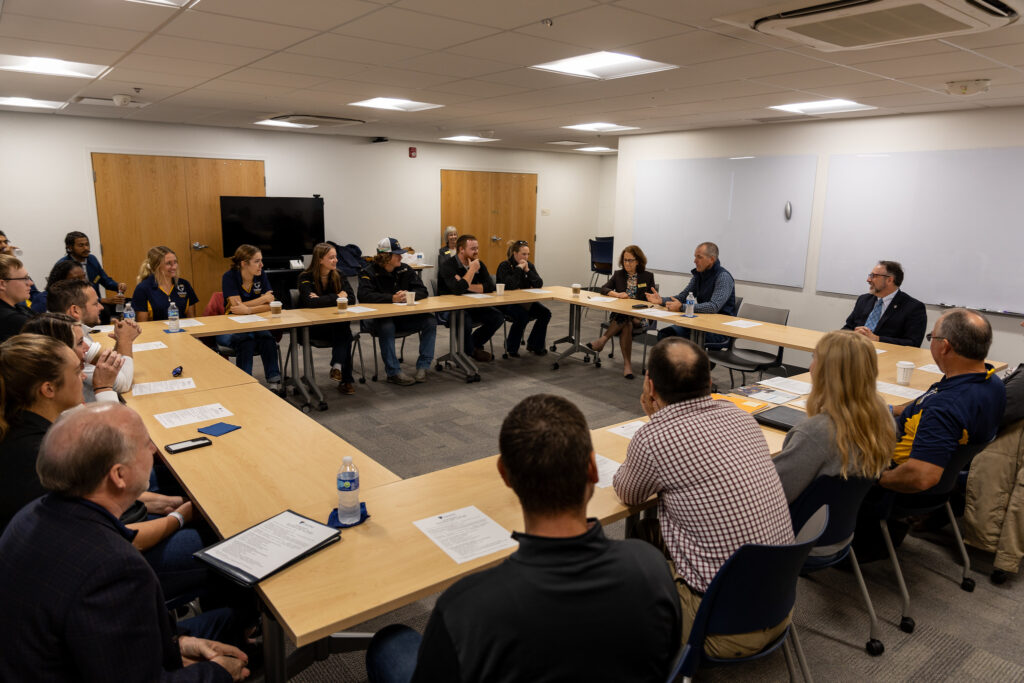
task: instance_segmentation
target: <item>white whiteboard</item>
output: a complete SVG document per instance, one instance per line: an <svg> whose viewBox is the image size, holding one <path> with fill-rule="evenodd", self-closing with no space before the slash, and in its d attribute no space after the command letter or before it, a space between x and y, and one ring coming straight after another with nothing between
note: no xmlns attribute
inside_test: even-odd
<svg viewBox="0 0 1024 683"><path fill-rule="evenodd" d="M905 271L904 290L925 303L955 305L1005 312L1024 312L1024 174L1024 148L1011 148L832 156L829 160L828 182L817 287L819 291L858 294L867 291L866 275L879 259L900 261Z"/></svg>
<svg viewBox="0 0 1024 683"><path fill-rule="evenodd" d="M818 156L810 156L652 160L638 161L636 169L634 239L648 257L648 268L683 273L691 271L694 248L701 242L710 241L719 245L721 263L738 280L797 287L804 285L812 200ZM784 208L788 201L792 207L792 219L785 219Z"/></svg>

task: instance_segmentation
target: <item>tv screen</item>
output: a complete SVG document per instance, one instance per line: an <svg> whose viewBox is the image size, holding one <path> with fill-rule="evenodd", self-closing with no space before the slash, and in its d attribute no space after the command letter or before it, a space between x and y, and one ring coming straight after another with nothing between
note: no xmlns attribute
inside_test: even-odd
<svg viewBox="0 0 1024 683"><path fill-rule="evenodd" d="M262 250L264 259L298 258L311 253L316 244L324 241L324 200L319 197L269 197L221 196L220 202L223 249L225 257L231 257L239 245L251 244Z"/></svg>

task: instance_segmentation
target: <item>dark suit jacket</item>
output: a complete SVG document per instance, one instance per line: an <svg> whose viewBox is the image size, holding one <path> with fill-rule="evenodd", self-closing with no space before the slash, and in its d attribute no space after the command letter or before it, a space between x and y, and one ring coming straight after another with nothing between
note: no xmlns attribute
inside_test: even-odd
<svg viewBox="0 0 1024 683"><path fill-rule="evenodd" d="M883 314L874 330L874 334L879 336L879 341L893 344L920 347L925 335L927 324L927 314L924 304L899 290ZM858 298L853 311L847 319L843 329L852 329L865 324L877 300L873 294L867 293Z"/></svg>
<svg viewBox="0 0 1024 683"><path fill-rule="evenodd" d="M231 681L229 673L217 664L205 661L183 669L180 654L172 638L172 627L158 580L142 555L130 543L131 533L106 511L90 503L49 494L27 505L15 516L0 538L0 606L0 681Z"/></svg>
<svg viewBox="0 0 1024 683"><path fill-rule="evenodd" d="M615 271L611 277L600 290L601 294L605 295L612 291L619 292L625 292L627 287L628 275L624 269L620 269ZM654 274L648 271L637 272L637 279L638 287L636 295L633 298L637 300L646 302L646 294L655 288L655 283Z"/></svg>

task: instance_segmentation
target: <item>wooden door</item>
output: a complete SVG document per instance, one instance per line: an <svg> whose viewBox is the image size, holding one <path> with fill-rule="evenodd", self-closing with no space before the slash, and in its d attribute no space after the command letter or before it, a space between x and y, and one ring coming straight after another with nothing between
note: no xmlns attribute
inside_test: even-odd
<svg viewBox="0 0 1024 683"><path fill-rule="evenodd" d="M127 283L129 296L133 291L140 266L148 250L154 245L166 245L180 255L182 277L191 280L191 270L188 258L189 233L183 160L173 157L92 153L92 158L100 240L100 245L93 245L93 250L100 254L105 270L116 280Z"/></svg>
<svg viewBox="0 0 1024 683"><path fill-rule="evenodd" d="M508 240L527 240L531 247L531 260L536 252L535 240L537 175L493 172L456 171L442 169L441 174L441 218L438 245L444 240L444 228L453 224L461 234L473 234L478 238L481 258L493 276L500 261L505 260Z"/></svg>
<svg viewBox="0 0 1024 683"><path fill-rule="evenodd" d="M230 260L223 255L219 197L224 196L265 196L263 161L197 158L185 158L184 164L187 192L187 207L190 241L192 284L200 298L201 304L198 308L202 309L212 293L221 289L222 274L229 268ZM201 246L193 247L197 243Z"/></svg>

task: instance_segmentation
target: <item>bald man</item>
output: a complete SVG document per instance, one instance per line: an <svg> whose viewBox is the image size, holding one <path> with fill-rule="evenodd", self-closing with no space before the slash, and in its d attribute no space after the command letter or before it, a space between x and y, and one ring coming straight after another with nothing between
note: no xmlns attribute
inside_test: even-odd
<svg viewBox="0 0 1024 683"><path fill-rule="evenodd" d="M0 538L0 636L0 680L239 681L248 676L247 655L236 647L200 637L181 636L174 642L175 626L168 614L160 584L146 560L131 545L132 534L117 518L147 489L155 447L138 415L124 405L104 403L85 406L66 413L51 427L41 446L36 466L41 482L51 493L26 506L13 519ZM230 616L223 610L213 610L179 624L195 635L213 634L224 627Z"/></svg>

